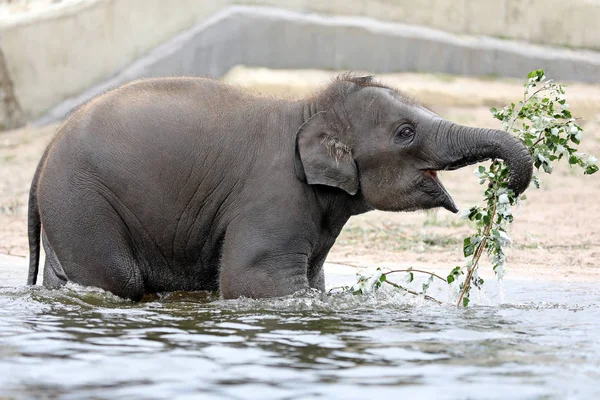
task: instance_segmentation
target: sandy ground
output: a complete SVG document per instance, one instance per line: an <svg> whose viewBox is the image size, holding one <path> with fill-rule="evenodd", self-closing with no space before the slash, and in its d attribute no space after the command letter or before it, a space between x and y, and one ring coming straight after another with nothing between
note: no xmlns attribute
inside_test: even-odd
<svg viewBox="0 0 600 400"><path fill-rule="evenodd" d="M581 171L560 165L552 175L542 175L543 189L530 188L527 194L528 200L522 203L517 211L512 231L513 245L509 252L509 276L530 279L581 281L600 281L600 175L584 176ZM329 256L328 262L358 266L423 269L444 274L457 265L463 265L462 240L474 230L470 223L443 209L425 212L403 213L372 212L350 219ZM27 128L0 134L0 254L27 257L26 208L29 185L38 160L54 132L55 125L42 128ZM396 85L418 99L422 99L442 116L465 125L499 127L499 123L490 117L489 106L501 106L510 101L517 101L522 95L522 87L518 81L464 78L411 74L397 74L382 77L383 81ZM331 76L332 72L310 71L281 72L237 69L224 79L261 91L283 95L306 94ZM566 93L575 115L582 115L585 133L581 150L600 156L600 86L574 85ZM473 175L474 167L467 167L458 171L442 173L441 178L460 208L467 208L481 200L483 189ZM491 269L484 263L481 276L492 276Z"/></svg>

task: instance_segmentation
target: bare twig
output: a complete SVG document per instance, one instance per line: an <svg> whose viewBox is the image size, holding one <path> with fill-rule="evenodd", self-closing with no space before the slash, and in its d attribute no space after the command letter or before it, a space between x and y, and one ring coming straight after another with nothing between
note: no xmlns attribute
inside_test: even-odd
<svg viewBox="0 0 600 400"><path fill-rule="evenodd" d="M535 147L538 144L545 139L544 138L543 136L539 138L536 142L532 144L531 148Z"/></svg>
<svg viewBox="0 0 600 400"><path fill-rule="evenodd" d="M387 275L392 273L409 272L417 272L427 274L435 277L447 283L447 280L440 276L434 273L428 271L416 269L402 269L400 270L392 270L384 273L382 274L387 276ZM332 264L335 264L348 266L356 268L366 268L368 267L364 266L353 264L343 262L331 261Z"/></svg>
<svg viewBox="0 0 600 400"><path fill-rule="evenodd" d="M427 274L437 278L441 280L447 284L447 280L440 276L434 273L427 271L415 269L402 269L400 270L392 270L382 274L387 276L387 275L392 273L409 272L417 272Z"/></svg>
<svg viewBox="0 0 600 400"><path fill-rule="evenodd" d="M518 116L521 111L524 107L526 103L530 101L535 95L544 90L548 89L551 85L553 81L554 80L547 80L545 84L526 99L526 94L527 96L528 92L527 90L524 94L524 99L523 103L516 114L516 116L514 117L509 130L508 132L512 132L512 131L514 124L518 118Z"/></svg>
<svg viewBox="0 0 600 400"><path fill-rule="evenodd" d="M472 265L468 272L460 295L457 303L457 307L460 307L462 301L465 294L470 288L471 280L474 272L485 247L486 242L489 235L493 226L497 203L498 199L497 194L498 187L497 186L497 182L495 182L494 189L495 196L490 221L485 230L482 241L480 242L478 247L474 255Z"/></svg>
<svg viewBox="0 0 600 400"><path fill-rule="evenodd" d="M442 303L436 299L428 295L411 290L395 283L387 280L384 282L387 283L396 288L401 289L405 291L410 294L412 294L416 296L420 296L422 295L427 300L433 301L440 305L442 305Z"/></svg>

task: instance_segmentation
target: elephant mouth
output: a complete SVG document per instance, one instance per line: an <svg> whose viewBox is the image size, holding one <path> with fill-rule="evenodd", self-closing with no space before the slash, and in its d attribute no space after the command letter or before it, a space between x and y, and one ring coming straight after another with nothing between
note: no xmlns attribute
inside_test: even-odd
<svg viewBox="0 0 600 400"><path fill-rule="evenodd" d="M453 213L457 213L459 211L454 201L438 177L438 170L430 169L426 169L422 171L425 179L432 181L435 185L436 189L435 194L437 198L438 196L440 205L449 211Z"/></svg>

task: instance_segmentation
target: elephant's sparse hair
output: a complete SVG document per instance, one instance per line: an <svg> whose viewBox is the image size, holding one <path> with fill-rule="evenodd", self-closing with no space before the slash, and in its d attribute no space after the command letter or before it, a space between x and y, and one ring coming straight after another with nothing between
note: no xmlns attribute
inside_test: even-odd
<svg viewBox="0 0 600 400"><path fill-rule="evenodd" d="M345 138L347 133L353 129L349 122L351 119L347 109L345 100L354 93L364 88L373 87L389 90L405 102L411 104L418 104L408 96L393 87L387 86L377 80L372 76L353 73L344 73L339 75L328 85L313 97L307 100L309 103L315 105L314 110L317 112L324 112L327 124L339 137ZM371 105L377 96L365 96L364 100L365 102L363 110L367 110L372 109L374 119L378 120L378 113L377 109L373 109ZM345 142L350 145L353 143Z"/></svg>
<svg viewBox="0 0 600 400"><path fill-rule="evenodd" d="M351 148L347 145L338 139L332 136L327 135L322 141L322 144L326 147L328 152L336 161L338 163L346 158L352 158Z"/></svg>
<svg viewBox="0 0 600 400"><path fill-rule="evenodd" d="M320 110L324 109L325 110L332 106L335 103L346 98L362 88L369 87L376 87L389 90L393 92L405 100L410 103L415 103L411 98L398 90L392 87L386 85L377 80L373 76L367 75L357 75L359 74L349 72L338 75L322 92L317 95L317 98Z"/></svg>

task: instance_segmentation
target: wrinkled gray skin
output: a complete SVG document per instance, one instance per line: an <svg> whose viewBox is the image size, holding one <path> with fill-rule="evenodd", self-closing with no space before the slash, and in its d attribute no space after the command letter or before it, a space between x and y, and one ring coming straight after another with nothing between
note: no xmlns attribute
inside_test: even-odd
<svg viewBox="0 0 600 400"><path fill-rule="evenodd" d="M519 194L529 185L533 164L527 149L515 138L500 131L470 128L454 124L367 77L343 75L315 96L299 101L257 97L212 80L196 78L151 79L133 82L95 98L70 115L48 147L36 171L31 188L29 210L29 234L31 258L28 284L37 283L40 234L46 254L44 285L54 289L70 282L103 288L119 296L137 301L149 293L176 291L219 290L224 298L284 296L309 287L324 290L323 262L348 217L372 210L404 211L442 207L456 213L456 206L437 178L436 170L454 169L491 158L505 159L511 167L510 187Z"/></svg>

